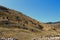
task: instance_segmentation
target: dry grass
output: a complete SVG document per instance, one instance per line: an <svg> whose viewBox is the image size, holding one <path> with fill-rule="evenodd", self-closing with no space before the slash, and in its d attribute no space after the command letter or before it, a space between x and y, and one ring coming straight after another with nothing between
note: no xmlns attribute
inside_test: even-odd
<svg viewBox="0 0 60 40"><path fill-rule="evenodd" d="M19 39L20 40L33 40L33 39L38 37L41 36L51 35L55 35L60 34L60 30L59 32L60 28L59 29L54 27L55 26L53 26L49 24L45 24L38 21L34 19L30 18L30 17L25 15L20 12L14 10L8 9L7 11L5 7L4 11L3 9L0 9L1 10L0 13L0 37L14 37ZM1 7L0 6L0 8L1 8Z"/></svg>

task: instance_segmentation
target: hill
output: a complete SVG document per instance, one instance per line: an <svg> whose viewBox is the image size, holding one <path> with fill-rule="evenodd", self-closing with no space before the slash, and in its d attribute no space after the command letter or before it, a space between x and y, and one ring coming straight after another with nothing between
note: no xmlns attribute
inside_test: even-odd
<svg viewBox="0 0 60 40"><path fill-rule="evenodd" d="M59 28L55 28L53 25L45 23L40 22L28 16L27 16L20 12L16 11L12 9L7 8L2 6L0 6L0 39L1 37L10 38L8 37L17 38L19 40L33 40L39 38L41 36L54 35L60 34L60 31L56 31L58 30L57 29L59 30L60 29L60 28L58 29Z"/></svg>

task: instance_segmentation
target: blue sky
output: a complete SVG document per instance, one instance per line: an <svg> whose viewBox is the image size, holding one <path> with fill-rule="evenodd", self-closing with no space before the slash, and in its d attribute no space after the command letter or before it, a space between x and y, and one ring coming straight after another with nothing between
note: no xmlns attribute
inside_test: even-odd
<svg viewBox="0 0 60 40"><path fill-rule="evenodd" d="M0 0L0 5L13 9L14 9L23 13L24 14L29 16L39 21L44 22L51 22L60 21L60 0Z"/></svg>

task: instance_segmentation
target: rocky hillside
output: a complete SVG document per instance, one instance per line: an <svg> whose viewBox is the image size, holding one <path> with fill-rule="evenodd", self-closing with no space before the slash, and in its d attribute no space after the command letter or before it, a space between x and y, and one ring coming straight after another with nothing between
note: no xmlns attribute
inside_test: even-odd
<svg viewBox="0 0 60 40"><path fill-rule="evenodd" d="M50 24L43 23L38 21L34 19L29 17L30 16L27 16L22 13L8 8L1 6L0 7L0 39L1 37L10 38L8 37L17 38L19 40L35 40L35 39L40 37L41 36L54 35L60 34L59 33L59 31L57 32L56 28ZM58 29L58 28L57 27L57 29Z"/></svg>

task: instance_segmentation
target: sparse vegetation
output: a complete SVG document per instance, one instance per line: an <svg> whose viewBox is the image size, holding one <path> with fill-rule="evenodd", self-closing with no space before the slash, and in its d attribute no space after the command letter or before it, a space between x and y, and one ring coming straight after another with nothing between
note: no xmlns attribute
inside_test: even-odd
<svg viewBox="0 0 60 40"><path fill-rule="evenodd" d="M4 10L2 11L7 10L8 10L8 8L1 6L0 5L0 10Z"/></svg>
<svg viewBox="0 0 60 40"><path fill-rule="evenodd" d="M38 25L38 28L42 30L43 28L43 26L42 25Z"/></svg>
<svg viewBox="0 0 60 40"><path fill-rule="evenodd" d="M28 21L24 21L24 23L28 24Z"/></svg>
<svg viewBox="0 0 60 40"><path fill-rule="evenodd" d="M38 39L38 38L40 38L40 36L52 35L53 34L53 35L60 34L60 31L59 31L60 30L60 27L59 26L60 26L60 24L54 24L54 25L50 23L50 24L47 24L47 23L39 23L39 22L23 14L22 13L14 10L13 10L0 6L0 37L15 37L18 38L18 40L40 40L40 39ZM55 27L55 28L52 28ZM51 30L49 31L49 30ZM35 39L34 38L35 38ZM36 39L37 38L37 39Z"/></svg>
<svg viewBox="0 0 60 40"><path fill-rule="evenodd" d="M23 21L20 19L21 18L17 16L16 19L18 21Z"/></svg>

